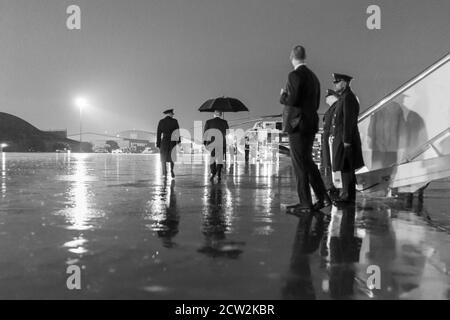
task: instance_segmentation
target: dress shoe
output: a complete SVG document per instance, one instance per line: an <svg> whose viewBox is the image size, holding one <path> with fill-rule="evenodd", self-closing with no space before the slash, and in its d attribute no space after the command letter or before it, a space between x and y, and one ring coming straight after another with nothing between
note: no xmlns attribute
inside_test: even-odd
<svg viewBox="0 0 450 320"><path fill-rule="evenodd" d="M286 212L289 214L308 214L314 212L314 209L310 206L304 206L300 204L298 204L296 205L287 206L286 208Z"/></svg>
<svg viewBox="0 0 450 320"><path fill-rule="evenodd" d="M313 209L317 211L330 206L332 205L332 201L327 197L326 199L320 200L316 202L313 206Z"/></svg>
<svg viewBox="0 0 450 320"><path fill-rule="evenodd" d="M355 200L354 200L347 198L343 198L339 197L333 201L333 204L336 206L342 206L355 204Z"/></svg>

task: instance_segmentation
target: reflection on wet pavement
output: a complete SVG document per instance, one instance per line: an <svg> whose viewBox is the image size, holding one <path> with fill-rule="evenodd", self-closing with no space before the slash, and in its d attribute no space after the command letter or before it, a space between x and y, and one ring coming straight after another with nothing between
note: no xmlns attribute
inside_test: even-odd
<svg viewBox="0 0 450 320"><path fill-rule="evenodd" d="M450 294L449 253L449 181L436 181L426 190L424 204L401 200L359 199L357 206L338 208L299 217L284 214L284 205L296 202L294 178L287 159L274 163L256 164L232 163L227 165L227 176L221 184L209 183L207 166L201 163L178 166L176 180L162 180L157 155L6 154L0 156L0 298L53 298L221 299L448 299ZM67 265L78 265L82 271L82 291L69 291L66 286ZM369 286L373 268L380 270L380 289Z"/></svg>
<svg viewBox="0 0 450 320"><path fill-rule="evenodd" d="M226 239L226 234L233 234L233 225L232 198L230 192L226 186L222 186L222 184L212 184L212 186L206 186L204 192L204 207L202 227L202 232L205 238L205 245L197 251L203 253L213 258L218 257L226 257L234 259L238 258L243 251L239 248L245 244L245 242L238 242Z"/></svg>
<svg viewBox="0 0 450 320"><path fill-rule="evenodd" d="M179 232L178 225L179 227L180 217L176 203L175 184L175 180L170 181L170 187L166 179L161 188L160 193L155 195L153 199L149 201L149 207L148 211L149 217L152 223L148 225L149 230L157 232L158 236L162 240L164 247L169 248L173 247L176 243L172 240Z"/></svg>

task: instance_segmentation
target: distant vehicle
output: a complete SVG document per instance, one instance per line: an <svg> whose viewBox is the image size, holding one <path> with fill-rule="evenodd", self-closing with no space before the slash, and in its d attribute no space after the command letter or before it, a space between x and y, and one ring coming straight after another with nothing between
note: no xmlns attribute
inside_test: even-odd
<svg viewBox="0 0 450 320"><path fill-rule="evenodd" d="M102 147L99 147L94 149L94 153L108 153L107 149Z"/></svg>
<svg viewBox="0 0 450 320"><path fill-rule="evenodd" d="M150 147L146 147L142 152L142 154L154 154L158 152L159 151L155 148Z"/></svg>
<svg viewBox="0 0 450 320"><path fill-rule="evenodd" d="M120 149L115 149L117 150L112 150L112 152L110 153L115 154L123 154L123 151Z"/></svg>

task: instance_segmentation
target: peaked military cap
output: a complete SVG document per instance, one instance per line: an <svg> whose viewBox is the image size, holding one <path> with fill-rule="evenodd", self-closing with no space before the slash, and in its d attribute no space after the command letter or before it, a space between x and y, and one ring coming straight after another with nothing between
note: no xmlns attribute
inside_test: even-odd
<svg viewBox="0 0 450 320"><path fill-rule="evenodd" d="M354 78L348 75L336 73L333 73L333 82L336 83L340 82L341 81L349 82Z"/></svg>

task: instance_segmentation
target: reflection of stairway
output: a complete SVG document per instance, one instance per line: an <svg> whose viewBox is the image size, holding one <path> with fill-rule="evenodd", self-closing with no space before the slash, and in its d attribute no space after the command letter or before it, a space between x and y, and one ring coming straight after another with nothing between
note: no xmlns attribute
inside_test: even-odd
<svg viewBox="0 0 450 320"><path fill-rule="evenodd" d="M370 191L389 188L399 188L400 191L413 192L430 181L450 176L450 101L447 97L450 90L450 54L447 55L364 112L359 118L359 127L362 138L363 150L366 167L358 172L358 180L361 188ZM419 121L408 122L410 115L414 115ZM422 136L417 135L417 132L424 132ZM391 120L395 117L400 120Z"/></svg>

